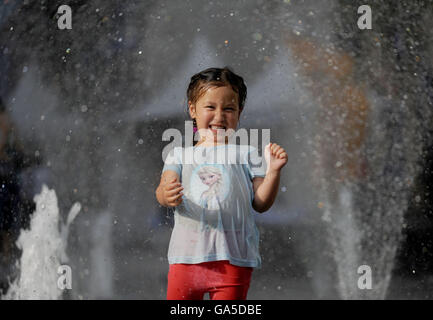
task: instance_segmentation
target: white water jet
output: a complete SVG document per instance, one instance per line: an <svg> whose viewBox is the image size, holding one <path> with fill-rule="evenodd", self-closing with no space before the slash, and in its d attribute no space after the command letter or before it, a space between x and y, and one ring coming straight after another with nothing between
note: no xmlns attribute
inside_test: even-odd
<svg viewBox="0 0 433 320"><path fill-rule="evenodd" d="M33 215L28 230L22 230L17 241L18 248L22 250L22 255L17 267L20 269L20 274L11 285L7 293L2 299L52 300L61 299L63 291L57 287L59 278L58 269L62 263L68 263L68 258L66 252L67 239L70 225L80 211L81 207L80 203L75 203L69 212L66 224L60 223L58 204L55 190L51 190L44 184L41 193L35 196L36 210Z"/></svg>
<svg viewBox="0 0 433 320"><path fill-rule="evenodd" d="M329 200L327 207L326 205L322 219L331 225L330 240L335 260L337 261L337 285L339 293L343 299L350 299L365 298L357 286L359 276L356 271L361 264L362 256L362 232L356 218L358 214L357 209L353 205L352 192L347 188L342 186L339 191L338 197L334 203Z"/></svg>

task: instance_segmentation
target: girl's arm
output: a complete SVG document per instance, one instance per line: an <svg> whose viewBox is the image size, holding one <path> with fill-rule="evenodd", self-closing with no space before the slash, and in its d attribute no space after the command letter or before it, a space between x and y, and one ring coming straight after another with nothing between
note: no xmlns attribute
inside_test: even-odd
<svg viewBox="0 0 433 320"><path fill-rule="evenodd" d="M267 163L267 170L265 178L257 177L253 179L253 187L254 193L253 208L258 212L262 213L268 210L273 204L278 192L280 177L280 171L287 162L288 158L285 150L276 144L270 143L265 149L265 159Z"/></svg>
<svg viewBox="0 0 433 320"><path fill-rule="evenodd" d="M181 191L184 189L179 181L179 176L176 172L171 170L166 170L168 171L164 171L161 177L160 183L156 190L156 197L158 201L162 206L169 207L174 207L178 205L182 202L182 197L183 193Z"/></svg>
<svg viewBox="0 0 433 320"><path fill-rule="evenodd" d="M280 177L280 172L268 172L265 177L266 178L257 177L253 179L253 186L255 193L253 203L253 207L257 212L262 213L268 210L273 204L277 195Z"/></svg>

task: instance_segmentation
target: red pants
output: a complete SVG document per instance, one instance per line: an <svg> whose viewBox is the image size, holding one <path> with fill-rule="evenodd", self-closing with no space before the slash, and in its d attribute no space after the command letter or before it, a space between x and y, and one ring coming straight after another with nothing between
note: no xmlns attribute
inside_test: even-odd
<svg viewBox="0 0 433 320"><path fill-rule="evenodd" d="M204 293L208 292L211 300L246 300L253 269L252 267L241 267L230 264L227 259L222 261L214 261L195 264L171 264L169 268L168 277L167 300L203 300Z"/></svg>

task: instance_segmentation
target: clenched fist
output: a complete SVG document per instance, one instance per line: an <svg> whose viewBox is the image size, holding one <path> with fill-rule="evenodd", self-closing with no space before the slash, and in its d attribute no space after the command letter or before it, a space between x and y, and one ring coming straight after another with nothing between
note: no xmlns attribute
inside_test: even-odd
<svg viewBox="0 0 433 320"><path fill-rule="evenodd" d="M282 147L277 144L273 143L269 143L265 148L265 152L264 154L267 165L267 171L279 171L288 161L288 157L285 151Z"/></svg>
<svg viewBox="0 0 433 320"><path fill-rule="evenodd" d="M162 194L164 199L167 206L173 207L177 206L182 203L182 198L183 192L182 194L183 187L180 182L175 182L177 181L176 177L169 182L165 184L162 188L163 192Z"/></svg>

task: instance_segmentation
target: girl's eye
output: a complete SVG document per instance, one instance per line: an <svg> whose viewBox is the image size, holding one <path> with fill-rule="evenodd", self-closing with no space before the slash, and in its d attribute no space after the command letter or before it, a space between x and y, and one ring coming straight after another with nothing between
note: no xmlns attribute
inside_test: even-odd
<svg viewBox="0 0 433 320"><path fill-rule="evenodd" d="M207 106L206 108L210 109L214 109L214 107L212 106Z"/></svg>

